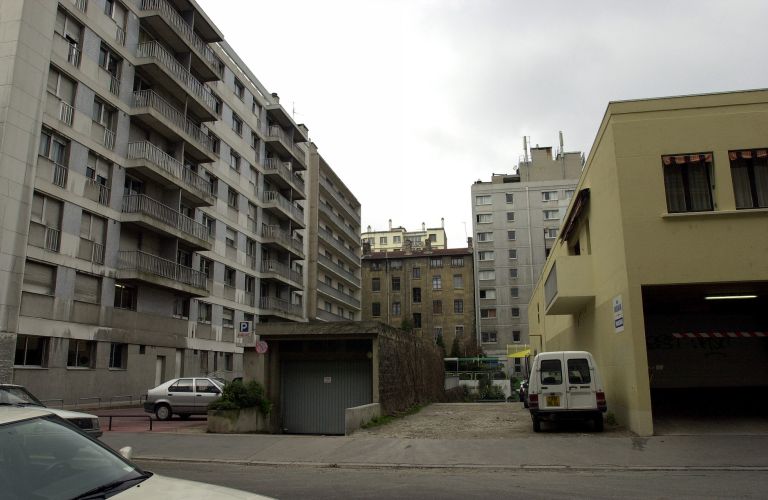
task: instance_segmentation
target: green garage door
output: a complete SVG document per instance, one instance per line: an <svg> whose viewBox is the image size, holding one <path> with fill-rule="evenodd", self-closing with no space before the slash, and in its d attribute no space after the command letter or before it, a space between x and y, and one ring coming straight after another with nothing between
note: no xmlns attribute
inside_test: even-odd
<svg viewBox="0 0 768 500"><path fill-rule="evenodd" d="M282 392L281 396L283 424L284 432L298 434L344 434L345 430L344 414L346 408L372 403L372 387L371 362L367 360L348 360L346 361L284 361L281 366L282 378Z"/></svg>

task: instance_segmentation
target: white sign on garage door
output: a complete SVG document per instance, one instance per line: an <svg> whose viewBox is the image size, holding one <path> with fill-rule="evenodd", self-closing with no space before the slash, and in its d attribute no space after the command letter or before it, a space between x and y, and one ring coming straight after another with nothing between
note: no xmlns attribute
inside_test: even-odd
<svg viewBox="0 0 768 500"><path fill-rule="evenodd" d="M614 329L616 333L624 332L624 325L623 304L621 295L617 295L612 299L613 311Z"/></svg>

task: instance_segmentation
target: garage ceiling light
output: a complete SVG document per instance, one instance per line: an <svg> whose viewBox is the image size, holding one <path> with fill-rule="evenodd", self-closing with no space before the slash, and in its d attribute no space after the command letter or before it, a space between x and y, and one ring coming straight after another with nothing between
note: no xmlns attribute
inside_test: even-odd
<svg viewBox="0 0 768 500"><path fill-rule="evenodd" d="M706 296L704 300L722 300L743 299L752 299L757 298L757 295L719 295L715 296Z"/></svg>

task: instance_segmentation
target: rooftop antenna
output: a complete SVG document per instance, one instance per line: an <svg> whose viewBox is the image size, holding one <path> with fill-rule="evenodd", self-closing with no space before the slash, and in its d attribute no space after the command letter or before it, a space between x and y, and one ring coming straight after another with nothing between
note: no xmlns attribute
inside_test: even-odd
<svg viewBox="0 0 768 500"><path fill-rule="evenodd" d="M528 137L523 135L524 158L524 161L527 163L529 161L528 152Z"/></svg>
<svg viewBox="0 0 768 500"><path fill-rule="evenodd" d="M559 131L559 136L560 150L560 154L563 154L564 152L564 145L563 132L561 131Z"/></svg>

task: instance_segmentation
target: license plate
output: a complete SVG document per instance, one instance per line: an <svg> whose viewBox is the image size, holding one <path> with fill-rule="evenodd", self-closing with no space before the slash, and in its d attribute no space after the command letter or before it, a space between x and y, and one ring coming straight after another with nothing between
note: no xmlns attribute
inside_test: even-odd
<svg viewBox="0 0 768 500"><path fill-rule="evenodd" d="M558 395L548 395L547 397L546 395L546 400L547 406L551 407L560 406L560 396Z"/></svg>

